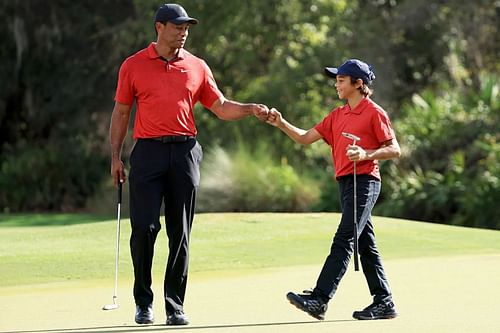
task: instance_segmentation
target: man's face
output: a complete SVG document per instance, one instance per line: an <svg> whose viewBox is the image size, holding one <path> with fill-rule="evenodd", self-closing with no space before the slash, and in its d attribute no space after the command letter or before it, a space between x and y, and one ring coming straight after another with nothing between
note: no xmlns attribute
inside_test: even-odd
<svg viewBox="0 0 500 333"><path fill-rule="evenodd" d="M358 79L355 84L351 84L351 78L350 76L342 75L338 75L337 74L335 87L336 87L338 95L340 99L348 99L358 93L359 93L358 89L362 84L362 80Z"/></svg>
<svg viewBox="0 0 500 333"><path fill-rule="evenodd" d="M178 49L184 47L188 34L190 23L185 23L177 25L170 22L165 23L167 24L157 23L158 41L160 41L170 48L174 49Z"/></svg>

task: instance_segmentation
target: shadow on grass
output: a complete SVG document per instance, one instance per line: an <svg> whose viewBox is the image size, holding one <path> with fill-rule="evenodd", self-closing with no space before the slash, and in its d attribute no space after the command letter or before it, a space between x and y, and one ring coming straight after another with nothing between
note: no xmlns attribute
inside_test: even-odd
<svg viewBox="0 0 500 333"><path fill-rule="evenodd" d="M83 333L106 332L116 332L120 333L137 332L143 332L146 326L148 332L153 331L187 330L200 330L223 329L227 329L229 333L230 330L235 328L256 327L263 327L303 325L320 325L323 323L336 323L358 321L353 319L340 319L338 320L312 321L278 322L264 323L248 323L236 324L216 325L194 326L189 325L185 326L168 326L160 324L150 325L143 325L113 326L79 328L63 329L25 330L1 332L4 333L39 333L43 332L58 333L62 333L66 332L71 333L76 332Z"/></svg>
<svg viewBox="0 0 500 333"><path fill-rule="evenodd" d="M62 226L79 224L94 223L115 219L115 217L102 215L82 214L47 213L31 213L29 214L0 214L0 227L22 227L45 226Z"/></svg>

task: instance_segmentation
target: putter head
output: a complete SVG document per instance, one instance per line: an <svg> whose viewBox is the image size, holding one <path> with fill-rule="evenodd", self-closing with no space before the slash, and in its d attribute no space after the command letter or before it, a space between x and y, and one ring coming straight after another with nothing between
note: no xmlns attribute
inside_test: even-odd
<svg viewBox="0 0 500 333"><path fill-rule="evenodd" d="M118 309L119 305L118 306L116 299L118 298L115 296L113 296L113 304L108 304L103 306L102 310L111 310Z"/></svg>
<svg viewBox="0 0 500 333"><path fill-rule="evenodd" d="M360 141L360 138L357 136L353 134L345 132L342 132L342 135L347 138L355 141Z"/></svg>
<svg viewBox="0 0 500 333"><path fill-rule="evenodd" d="M103 306L102 310L111 310L118 309L119 305L115 303L113 304L108 304Z"/></svg>

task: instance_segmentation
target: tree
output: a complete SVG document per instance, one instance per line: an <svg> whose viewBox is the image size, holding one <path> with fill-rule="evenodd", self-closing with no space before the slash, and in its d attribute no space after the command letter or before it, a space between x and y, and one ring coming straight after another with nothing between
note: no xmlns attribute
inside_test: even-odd
<svg viewBox="0 0 500 333"><path fill-rule="evenodd" d="M0 29L4 42L0 55L0 73L2 77L0 89L0 188L5 189L0 196L0 210L29 210L33 209L68 210L83 206L88 195L92 194L102 178L107 154L103 154L102 145L108 121L104 116L103 109L111 109L113 84L111 69L116 68L116 55L113 50L113 37L123 23L123 14L133 13L132 4L125 2L115 1L72 3L70 7L66 1L6 1L0 5Z"/></svg>

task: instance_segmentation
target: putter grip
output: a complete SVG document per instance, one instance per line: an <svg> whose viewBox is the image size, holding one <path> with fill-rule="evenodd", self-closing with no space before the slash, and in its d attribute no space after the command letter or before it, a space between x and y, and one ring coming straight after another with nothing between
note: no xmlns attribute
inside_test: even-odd
<svg viewBox="0 0 500 333"><path fill-rule="evenodd" d="M118 184L118 203L121 204L122 200L122 184L120 181Z"/></svg>

